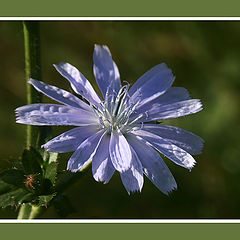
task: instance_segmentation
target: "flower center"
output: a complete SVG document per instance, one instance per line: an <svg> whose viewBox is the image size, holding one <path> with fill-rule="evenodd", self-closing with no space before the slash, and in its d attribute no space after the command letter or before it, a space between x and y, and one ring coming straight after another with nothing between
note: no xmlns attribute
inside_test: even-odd
<svg viewBox="0 0 240 240"><path fill-rule="evenodd" d="M99 120L99 124L101 128L104 128L111 132L112 131L117 131L126 132L130 131L134 128L135 124L134 124L138 119L142 117L143 116L139 116L133 120L129 121L130 116L135 110L139 102L133 102L128 94L129 84L127 84L122 87L117 93L113 91L111 91L109 87L108 89L105 96L105 100L101 103L97 109L94 109L95 113Z"/></svg>

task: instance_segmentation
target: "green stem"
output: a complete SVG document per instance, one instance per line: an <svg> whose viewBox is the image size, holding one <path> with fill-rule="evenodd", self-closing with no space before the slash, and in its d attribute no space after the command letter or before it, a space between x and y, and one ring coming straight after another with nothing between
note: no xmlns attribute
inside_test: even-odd
<svg viewBox="0 0 240 240"><path fill-rule="evenodd" d="M24 44L25 54L25 72L26 76L27 96L27 104L37 103L41 102L41 94L32 87L28 82L30 78L34 78L41 81L40 51L40 40L39 27L39 23L35 21L28 21L23 23ZM27 139L26 146L28 149L32 146L39 150L40 143L39 139L41 138L41 132L46 132L43 128L27 125ZM36 218L41 212L41 207L38 207L31 204L23 204L20 208L18 215L18 219L29 219Z"/></svg>
<svg viewBox="0 0 240 240"><path fill-rule="evenodd" d="M24 44L25 50L25 65L27 88L27 104L37 103L41 102L41 94L34 89L28 82L30 78L41 80L40 55L40 44L39 23L27 21L28 22L23 22ZM49 136L50 128L48 127L38 127L27 125L27 147L28 149L32 146L36 148L40 152L40 146L47 136ZM20 208L18 216L18 219L31 219L39 217L39 215L46 211L47 208L37 206L29 203L27 204L23 204ZM63 192L75 182L83 175L85 171L90 165L87 165L84 171L73 174L69 172L60 180L56 186L56 191L58 195ZM55 200L53 199L50 204Z"/></svg>
<svg viewBox="0 0 240 240"><path fill-rule="evenodd" d="M40 53L40 40L39 27L39 23L35 21L31 22L32 21L26 21L28 22L23 22L24 43L25 53L25 72L26 76L27 96L27 104L37 103L41 102L42 94L35 90L33 86L29 84L28 83L29 79L32 78L39 80L41 80L41 76ZM27 148L30 148L30 146L38 147L39 129L39 127L27 125Z"/></svg>
<svg viewBox="0 0 240 240"><path fill-rule="evenodd" d="M45 208L37 206L30 204L26 204L22 205L19 211L18 218L19 219L33 219L39 216L40 214L44 209Z"/></svg>

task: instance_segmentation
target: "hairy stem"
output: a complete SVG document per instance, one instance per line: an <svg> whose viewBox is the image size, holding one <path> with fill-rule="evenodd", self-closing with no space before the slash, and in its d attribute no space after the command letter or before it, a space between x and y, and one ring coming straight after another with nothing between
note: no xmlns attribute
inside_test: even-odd
<svg viewBox="0 0 240 240"><path fill-rule="evenodd" d="M27 104L37 103L41 102L41 97L42 99L41 93L40 93L33 88L32 85L28 84L29 79L32 78L39 80L41 80L41 76L40 53L40 40L39 27L39 23L35 21L27 21L23 23L24 44L25 52L25 72L26 76L27 98ZM30 146L38 147L38 143L39 135L40 130L39 127L27 125L27 148L30 148Z"/></svg>
<svg viewBox="0 0 240 240"><path fill-rule="evenodd" d="M41 80L40 52L40 40L39 27L39 23L35 21L28 21L23 23L24 44L25 54L25 72L26 76L27 96L27 104L37 103L41 102L41 94L32 87L28 82L30 78L34 78L40 80ZM27 139L26 146L29 150L31 146L39 149L41 134L44 130L39 127L27 125ZM18 219L29 219L36 218L40 213L41 207L38 207L31 204L25 204L21 206L18 215Z"/></svg>
<svg viewBox="0 0 240 240"><path fill-rule="evenodd" d="M40 44L39 23L34 21L35 22L26 21L28 22L23 22L24 44L25 50L25 69L26 73L27 93L27 104L32 104L41 102L41 94L34 89L28 82L30 78L41 80L40 54ZM32 146L40 152L40 146L46 139L50 133L50 127L39 127L27 125L27 147L28 149ZM46 211L47 207L40 207L33 204L28 203L22 205L19 210L18 219L29 219L38 218L42 213ZM90 163L82 172L76 173L72 173L68 172L56 185L56 190L57 194L61 194L63 192L81 177L90 165ZM54 199L47 205L49 206L53 203Z"/></svg>

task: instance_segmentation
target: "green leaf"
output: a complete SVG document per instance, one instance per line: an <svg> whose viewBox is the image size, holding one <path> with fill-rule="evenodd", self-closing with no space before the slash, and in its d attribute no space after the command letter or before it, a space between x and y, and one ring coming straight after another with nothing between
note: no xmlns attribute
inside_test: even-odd
<svg viewBox="0 0 240 240"><path fill-rule="evenodd" d="M15 168L22 169L22 164L20 160L16 159L0 159L0 169L4 169Z"/></svg>
<svg viewBox="0 0 240 240"><path fill-rule="evenodd" d="M52 199L55 196L54 189L55 191L54 187L57 171L57 163L55 162L51 162L53 163L48 164L45 166L45 170L42 181L41 186L41 193L38 195L40 195L38 198L39 202L38 205L42 206L46 206Z"/></svg>
<svg viewBox="0 0 240 240"><path fill-rule="evenodd" d="M22 160L18 162L21 163L16 165L20 167L20 169L16 169L12 164L13 169L2 171L0 174L0 207L17 206L26 203L36 204L40 206L45 206L52 200L56 193L54 188L57 171L57 153L47 153L49 158L44 162L42 157L40 153L31 147L30 150L27 149L23 151Z"/></svg>
<svg viewBox="0 0 240 240"><path fill-rule="evenodd" d="M0 196L0 207L14 206L19 205L28 200L30 195L28 191L21 188L17 188L19 189L11 190L1 195Z"/></svg>
<svg viewBox="0 0 240 240"><path fill-rule="evenodd" d="M6 183L0 180L0 195L4 194L8 192L16 189L16 187L12 185Z"/></svg>
<svg viewBox="0 0 240 240"><path fill-rule="evenodd" d="M49 195L42 195L38 197L38 201L37 205L42 206L47 206L50 201L52 200L55 195L56 194L51 194Z"/></svg>
<svg viewBox="0 0 240 240"><path fill-rule="evenodd" d="M6 170L0 173L0 179L4 182L11 185L18 187L24 187L26 178L26 176L23 171L15 169L10 169L12 170Z"/></svg>
<svg viewBox="0 0 240 240"><path fill-rule="evenodd" d="M49 179L53 185L54 185L57 172L57 163L55 162L53 162L49 164L46 167L44 177L45 179Z"/></svg>
<svg viewBox="0 0 240 240"><path fill-rule="evenodd" d="M53 193L54 192L54 188L52 182L48 179L43 179L40 187L40 191L36 193L38 194L36 195L49 195Z"/></svg>
<svg viewBox="0 0 240 240"><path fill-rule="evenodd" d="M23 169L22 161L19 159L13 160L15 159L10 159L9 162L10 163L12 168L21 169Z"/></svg>
<svg viewBox="0 0 240 240"><path fill-rule="evenodd" d="M42 173L42 169L41 167L43 163L43 161L42 157L39 152L38 152L33 148L31 146L30 150L26 149L24 151L22 157L22 161L23 167L26 173L27 174L31 174Z"/></svg>
<svg viewBox="0 0 240 240"><path fill-rule="evenodd" d="M35 199L36 198L35 194L29 192L25 194L22 198L18 200L18 204L27 203L33 202Z"/></svg>
<svg viewBox="0 0 240 240"><path fill-rule="evenodd" d="M36 198L34 194L28 191L25 187L23 188L17 187L18 183L12 184L12 180L9 180L9 176L11 176L10 169L9 172L4 176L6 181L0 180L0 207L14 206L19 205L23 203L30 202L34 200L34 198Z"/></svg>

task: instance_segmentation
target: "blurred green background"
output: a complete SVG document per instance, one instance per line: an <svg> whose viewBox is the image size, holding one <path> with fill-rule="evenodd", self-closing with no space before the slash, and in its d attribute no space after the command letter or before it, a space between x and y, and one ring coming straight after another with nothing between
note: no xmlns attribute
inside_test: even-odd
<svg viewBox="0 0 240 240"><path fill-rule="evenodd" d="M191 172L176 165L165 159L178 184L178 190L167 196L163 195L146 177L142 193L133 194L129 196L121 183L120 176L116 173L107 185L95 182L90 171L70 188L65 193L76 211L66 218L210 218L240 218L240 143L239 139L240 67L240 22L172 22L158 21L154 22L134 21L54 21L50 22L42 21L41 27L42 81L65 89L70 90L69 83L55 71L51 64L64 61L75 65L88 79L97 88L92 71L92 56L94 43L108 45L119 68L122 79L132 83L145 72L155 65L165 61L177 77L173 86L181 86L188 89L192 97L202 99L204 110L196 114L165 122L168 124L175 125L193 132L205 139L203 154L196 156L197 164ZM17 158L22 153L25 143L25 126L15 123L14 108L26 104L25 88L23 36L21 22L0 22L0 119L0 157L2 167L8 158ZM0 209L0 218L15 218L17 213L15 208ZM60 218L54 207L50 207L41 218ZM61 154L59 158L60 168L64 169L70 154ZM66 127L53 127L54 136L66 130ZM44 102L49 102L48 98L44 98Z"/></svg>

